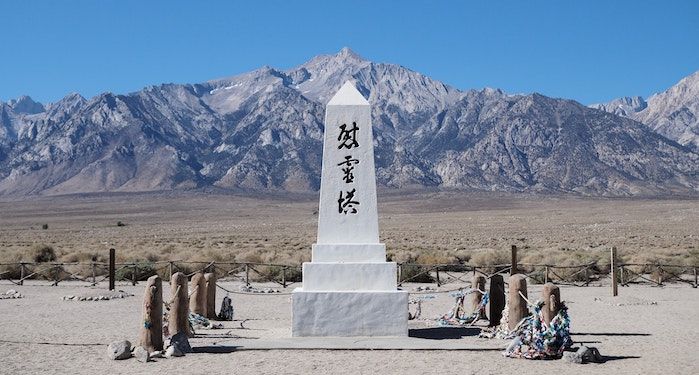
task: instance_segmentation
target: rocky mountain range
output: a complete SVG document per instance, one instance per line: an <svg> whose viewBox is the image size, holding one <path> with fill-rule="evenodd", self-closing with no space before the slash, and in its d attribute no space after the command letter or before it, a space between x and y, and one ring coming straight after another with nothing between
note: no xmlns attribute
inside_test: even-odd
<svg viewBox="0 0 699 375"><path fill-rule="evenodd" d="M647 125L657 132L681 144L694 148L695 150L699 149L699 71L684 78L666 91L651 96L647 100L639 96L619 98L607 103L591 105L592 108L600 109L639 121Z"/></svg>
<svg viewBox="0 0 699 375"><path fill-rule="evenodd" d="M672 103L699 102L696 91L677 89L663 107L660 100L625 100L623 113L616 110L618 104L590 108L571 100L550 98L539 94L509 95L496 89L462 91L398 65L370 62L346 48L334 55L322 55L288 71L265 67L242 75L195 84L163 84L125 95L104 93L87 100L76 93L45 106L26 97L0 104L0 195L66 194L89 192L149 191L214 187L260 191L313 191L319 187L321 161L324 105L346 80L352 80L372 104L378 184L394 188L421 187L599 195L696 194L699 190L699 154L684 133L671 130L690 123L697 107L672 110ZM654 107L646 117L634 117Z"/></svg>

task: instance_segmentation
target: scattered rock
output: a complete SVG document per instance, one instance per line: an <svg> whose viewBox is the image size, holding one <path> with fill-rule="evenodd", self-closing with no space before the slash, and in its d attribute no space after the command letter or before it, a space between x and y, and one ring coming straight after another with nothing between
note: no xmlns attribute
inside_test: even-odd
<svg viewBox="0 0 699 375"><path fill-rule="evenodd" d="M108 355L110 359L117 360L121 360L130 358L132 354L131 351L131 344L128 340L119 341L110 343L108 347Z"/></svg>
<svg viewBox="0 0 699 375"><path fill-rule="evenodd" d="M189 343L187 335L183 332L180 332L171 337L170 342L170 346L176 346L178 350L184 353L191 353L192 351L191 347Z"/></svg>
<svg viewBox="0 0 699 375"><path fill-rule="evenodd" d="M240 291L243 292L251 292L253 288L251 286L247 285L243 285L240 287Z"/></svg>
<svg viewBox="0 0 699 375"><path fill-rule="evenodd" d="M116 292L109 292L108 294L100 293L90 293L79 296L69 295L62 297L63 300L78 301L105 301L113 299L121 299L134 295L121 291Z"/></svg>
<svg viewBox="0 0 699 375"><path fill-rule="evenodd" d="M176 357L180 357L184 356L184 353L180 350L176 344L173 344L168 347L165 352L165 357L167 358Z"/></svg>
<svg viewBox="0 0 699 375"><path fill-rule="evenodd" d="M564 352L563 357L564 360L571 363L581 364L586 363L600 363L604 362L602 357L597 348L591 347L581 346L577 351L573 352Z"/></svg>
<svg viewBox="0 0 699 375"><path fill-rule="evenodd" d="M602 357L597 348L594 347L590 347L586 352L582 354L582 358L584 363L603 363L604 361L603 357Z"/></svg>
<svg viewBox="0 0 699 375"><path fill-rule="evenodd" d="M139 346L134 349L133 354L139 362L145 363L150 361L150 357L148 351L144 348L140 346Z"/></svg>
<svg viewBox="0 0 699 375"><path fill-rule="evenodd" d="M582 364L582 359L578 354L577 352L564 352L562 358L566 362L578 364Z"/></svg>
<svg viewBox="0 0 699 375"><path fill-rule="evenodd" d="M0 299L14 299L23 298L24 296L20 293L13 289L11 289L6 292L7 293L1 294L0 295Z"/></svg>

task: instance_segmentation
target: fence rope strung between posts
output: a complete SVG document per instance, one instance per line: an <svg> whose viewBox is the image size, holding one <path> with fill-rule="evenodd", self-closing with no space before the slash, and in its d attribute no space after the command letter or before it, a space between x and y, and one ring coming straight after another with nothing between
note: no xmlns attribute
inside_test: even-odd
<svg viewBox="0 0 699 375"><path fill-rule="evenodd" d="M271 263L185 261L183 260L146 262L142 261L133 261L125 263L81 262L46 263L21 261L12 263L0 263L0 278L21 286L25 280L34 279L50 280L54 286L61 282L69 280L86 282L95 285L104 281L128 281L134 284L158 273L165 278L176 270L184 271L188 277L198 272L215 272L222 280L229 276L250 283L253 275L262 281L274 282L284 288L300 281L300 265L286 265ZM495 275L507 273L513 265L507 264L485 265L398 263L399 275L404 275L398 281L399 285L409 282L436 282L438 286L452 282L466 282L463 276L467 273L480 274L489 279ZM612 278L606 266L593 262L585 264L565 265L517 263L519 273L538 283L550 282L560 285L588 286ZM698 265L681 265L650 263L646 264L621 262L613 268L620 277L620 285L625 286L632 284L651 284L661 286L670 282L684 283L695 288L699 287ZM108 266L114 266L113 280L107 272L112 270Z"/></svg>

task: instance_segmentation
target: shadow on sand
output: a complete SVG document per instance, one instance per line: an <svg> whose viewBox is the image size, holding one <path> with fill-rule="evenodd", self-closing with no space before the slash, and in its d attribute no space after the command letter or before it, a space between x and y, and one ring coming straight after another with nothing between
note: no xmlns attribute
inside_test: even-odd
<svg viewBox="0 0 699 375"><path fill-rule="evenodd" d="M571 333L572 336L580 335L581 336L651 336L651 334L645 333L604 333L600 332L590 333L581 333L575 332L577 333Z"/></svg>
<svg viewBox="0 0 699 375"><path fill-rule="evenodd" d="M602 355L602 363L605 363L609 361L619 360L628 359L638 359L642 357L640 356L612 356Z"/></svg>
<svg viewBox="0 0 699 375"><path fill-rule="evenodd" d="M436 327L432 328L409 329L409 337L411 337L434 340L457 339L470 336L477 336L481 329L474 327Z"/></svg>
<svg viewBox="0 0 699 375"><path fill-rule="evenodd" d="M193 353L198 353L219 354L226 354L231 353L236 351L241 346L224 346L214 345L212 346L201 346L192 348Z"/></svg>

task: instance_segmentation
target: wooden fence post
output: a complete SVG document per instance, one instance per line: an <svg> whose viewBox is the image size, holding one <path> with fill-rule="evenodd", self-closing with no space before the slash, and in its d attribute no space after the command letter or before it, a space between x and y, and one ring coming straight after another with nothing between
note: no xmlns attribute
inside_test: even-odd
<svg viewBox="0 0 699 375"><path fill-rule="evenodd" d="M479 307L481 303L483 296L482 292L485 292L485 288L486 280L484 276L480 275L473 277L472 288L481 292L479 292L475 292L471 293L471 311L475 312ZM486 319L485 310L480 310L479 315L479 319Z"/></svg>
<svg viewBox="0 0 699 375"><path fill-rule="evenodd" d="M180 272L178 272L172 275L171 286L171 293L173 293L168 326L170 336L173 336L179 333L183 333L189 338L192 334L189 328L189 322L188 317L189 313L188 298L188 285L187 276Z"/></svg>
<svg viewBox="0 0 699 375"><path fill-rule="evenodd" d="M586 265L584 269L585 281L585 282L586 287L589 283L590 282L589 277L588 267Z"/></svg>
<svg viewBox="0 0 699 375"><path fill-rule="evenodd" d="M499 325L505 305L505 298L504 281L502 275L493 275L490 279L490 298L489 305L490 303L489 316L490 319L489 326L495 326Z"/></svg>
<svg viewBox="0 0 699 375"><path fill-rule="evenodd" d="M282 284L283 288L285 288L287 287L286 278L286 267L284 266L282 266Z"/></svg>
<svg viewBox="0 0 699 375"><path fill-rule="evenodd" d="M109 267L108 271L109 277L109 290L114 290L115 288L115 249L110 247L109 252Z"/></svg>
<svg viewBox="0 0 699 375"><path fill-rule="evenodd" d="M699 287L698 280L699 282L698 278L697 267L694 267L693 269L694 275L694 279L695 283L694 284L694 288L698 288Z"/></svg>
<svg viewBox="0 0 699 375"><path fill-rule="evenodd" d="M622 286L626 286L625 283L625 270L623 266L620 266L618 267L619 271L619 284Z"/></svg>
<svg viewBox="0 0 699 375"><path fill-rule="evenodd" d="M92 285L95 286L96 284L96 265L94 261L91 262L92 278Z"/></svg>
<svg viewBox="0 0 699 375"><path fill-rule="evenodd" d="M545 284L549 282L549 266L547 265L546 264L545 269L544 282Z"/></svg>
<svg viewBox="0 0 699 375"><path fill-rule="evenodd" d="M402 274L402 265L403 264L399 263L397 265L397 280L398 286L401 286Z"/></svg>
<svg viewBox="0 0 699 375"><path fill-rule="evenodd" d="M147 281L143 303L143 322L140 330L139 341L138 345L144 348L150 353L157 351L162 351L164 347L162 329L163 306L162 293L162 279L157 275L153 275Z"/></svg>
<svg viewBox="0 0 699 375"><path fill-rule="evenodd" d="M206 288L206 317L210 319L214 319L217 317L216 312L216 283L217 281L215 273L206 273L204 276Z"/></svg>
<svg viewBox="0 0 699 375"><path fill-rule="evenodd" d="M561 306L560 299L560 288L552 283L548 283L543 286L542 292L542 301L544 301L544 304L542 308L542 313L544 322L548 326L553 318L557 315L559 311Z"/></svg>
<svg viewBox="0 0 699 375"><path fill-rule="evenodd" d="M171 260L168 265L168 281L171 281L173 273L173 263Z"/></svg>
<svg viewBox="0 0 699 375"><path fill-rule="evenodd" d="M192 292L191 296L189 298L189 308L190 312L204 316L207 314L206 309L207 304L206 299L207 294L205 280L203 272L198 272L193 275L191 280Z"/></svg>
<svg viewBox="0 0 699 375"><path fill-rule="evenodd" d="M613 297L618 295L617 274L617 263L616 259L617 251L616 247L612 247L610 257L611 255L610 263L612 283L612 293Z"/></svg>
<svg viewBox="0 0 699 375"><path fill-rule="evenodd" d="M136 263L133 263L132 268L132 284L134 287L137 283L137 267Z"/></svg>
<svg viewBox="0 0 699 375"><path fill-rule="evenodd" d="M23 283L25 275L25 264L26 263L22 262L20 264L20 276L19 285L23 285Z"/></svg>
<svg viewBox="0 0 699 375"><path fill-rule="evenodd" d="M60 281L59 279L62 273L62 265L60 264L54 263L54 268L53 266L54 272L54 281L53 286L57 286L58 285Z"/></svg>
<svg viewBox="0 0 699 375"><path fill-rule="evenodd" d="M508 279L509 289L508 329L512 331L522 319L528 316L527 302L519 295L520 291L524 297L527 297L527 284L526 277L521 274L514 274Z"/></svg>
<svg viewBox="0 0 699 375"><path fill-rule="evenodd" d="M436 282L438 287L441 286L439 271L439 266L438 266L434 269L436 269Z"/></svg>
<svg viewBox="0 0 699 375"><path fill-rule="evenodd" d="M245 280L246 286L250 286L249 277L249 264L247 263L245 263Z"/></svg>
<svg viewBox="0 0 699 375"><path fill-rule="evenodd" d="M510 274L513 275L518 273L517 262L517 246L512 244L511 249L511 270Z"/></svg>

